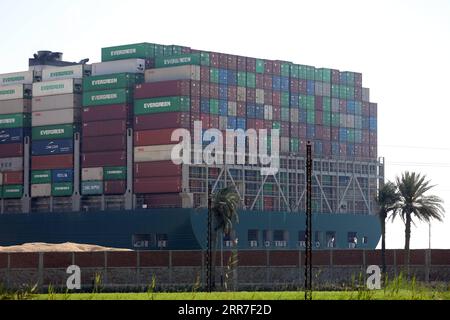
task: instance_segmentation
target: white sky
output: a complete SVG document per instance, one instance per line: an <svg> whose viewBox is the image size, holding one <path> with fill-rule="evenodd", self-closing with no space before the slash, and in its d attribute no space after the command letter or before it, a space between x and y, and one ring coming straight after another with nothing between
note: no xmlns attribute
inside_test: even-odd
<svg viewBox="0 0 450 320"><path fill-rule="evenodd" d="M100 61L101 47L138 42L185 45L194 48L262 58L284 60L297 63L363 73L364 86L371 88L371 100L379 103L379 154L387 158L387 177L391 179L404 170L414 170L427 174L436 186L434 193L444 198L448 213L445 223L433 223L432 247L437 248L450 248L450 182L449 101L447 97L450 71L450 0L382 0L364 1L360 0L272 1L185 1L97 0L93 1L45 0L38 1L16 0L1 0L0 5L0 19L2 26L0 33L0 73L28 70L28 60L38 49L65 52L64 60L77 61L87 57L93 62ZM399 222L388 226L388 248L400 248L404 245L403 224ZM412 248L428 248L428 225L419 225L412 233Z"/></svg>

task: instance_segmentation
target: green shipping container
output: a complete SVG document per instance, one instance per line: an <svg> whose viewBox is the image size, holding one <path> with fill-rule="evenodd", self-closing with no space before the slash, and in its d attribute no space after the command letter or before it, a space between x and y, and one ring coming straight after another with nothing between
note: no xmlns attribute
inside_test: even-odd
<svg viewBox="0 0 450 320"><path fill-rule="evenodd" d="M83 182L82 185L82 195L102 195L104 190L102 181L96 181L94 182Z"/></svg>
<svg viewBox="0 0 450 320"><path fill-rule="evenodd" d="M25 114L22 113L18 114L0 115L0 129L9 129L16 128L29 127L30 125L30 118L29 114Z"/></svg>
<svg viewBox="0 0 450 320"><path fill-rule="evenodd" d="M112 47L102 48L102 62L112 61L126 59L136 59L140 58L143 59L147 59L155 57L155 45L150 43L140 43L136 44L132 44Z"/></svg>
<svg viewBox="0 0 450 320"><path fill-rule="evenodd" d="M315 80L315 67L309 66L306 67L306 72L307 72L306 76L308 80Z"/></svg>
<svg viewBox="0 0 450 320"><path fill-rule="evenodd" d="M56 197L71 196L73 193L73 187L72 183L57 183L52 185L52 196Z"/></svg>
<svg viewBox="0 0 450 320"><path fill-rule="evenodd" d="M64 139L68 139L74 136L75 129L73 125L67 124L69 125L44 126L46 127L36 127L32 128L32 140L41 140Z"/></svg>
<svg viewBox="0 0 450 320"><path fill-rule="evenodd" d="M210 71L210 82L215 83L219 83L219 70L215 68L211 68Z"/></svg>
<svg viewBox="0 0 450 320"><path fill-rule="evenodd" d="M204 66L210 66L210 54L207 52L202 52L200 53L201 65Z"/></svg>
<svg viewBox="0 0 450 320"><path fill-rule="evenodd" d="M338 113L332 113L331 116L331 123L333 127L339 127L340 125L340 114Z"/></svg>
<svg viewBox="0 0 450 320"><path fill-rule="evenodd" d="M287 63L282 63L281 66L281 76L286 77L290 77L290 68L291 64Z"/></svg>
<svg viewBox="0 0 450 320"><path fill-rule="evenodd" d="M48 184L52 182L52 172L49 170L45 170L43 171L32 171L31 176L31 183L34 184Z"/></svg>
<svg viewBox="0 0 450 320"><path fill-rule="evenodd" d="M201 59L200 54L189 54L185 55L180 55L168 57L161 57L156 59L155 63L155 67L158 68L162 68L179 66L188 65L201 65Z"/></svg>
<svg viewBox="0 0 450 320"><path fill-rule="evenodd" d="M134 87L137 84L144 83L144 78L142 74L121 73L119 74L108 75L96 76L88 77L83 79L83 91L88 92L104 90L110 90L130 88Z"/></svg>
<svg viewBox="0 0 450 320"><path fill-rule="evenodd" d="M313 124L315 124L316 114L315 116L315 111L313 110L308 110L307 115L307 124L315 125Z"/></svg>
<svg viewBox="0 0 450 320"><path fill-rule="evenodd" d="M154 56L157 57L162 57L164 56L165 46L163 45L158 44L154 44Z"/></svg>
<svg viewBox="0 0 450 320"><path fill-rule="evenodd" d="M190 97L168 97L166 98L140 99L135 101L134 111L135 115L140 115L161 113L174 112L186 112L190 110Z"/></svg>
<svg viewBox="0 0 450 320"><path fill-rule="evenodd" d="M246 87L247 83L247 73L245 72L238 72L237 76L238 78L238 86L241 87ZM256 77L255 78L256 80Z"/></svg>
<svg viewBox="0 0 450 320"><path fill-rule="evenodd" d="M248 88L256 88L256 74L252 73L247 73L247 79L246 83Z"/></svg>
<svg viewBox="0 0 450 320"><path fill-rule="evenodd" d="M290 94L286 92L282 92L281 95L281 106L284 107L289 107L290 105Z"/></svg>
<svg viewBox="0 0 450 320"><path fill-rule="evenodd" d="M263 74L265 70L265 65L264 60L258 59L256 61L256 73Z"/></svg>
<svg viewBox="0 0 450 320"><path fill-rule="evenodd" d="M111 181L122 180L126 180L127 176L127 171L126 167L105 167L103 176L105 181Z"/></svg>
<svg viewBox="0 0 450 320"><path fill-rule="evenodd" d="M296 79L299 78L300 75L299 70L299 66L294 64L293 63L290 67L290 71L291 77Z"/></svg>
<svg viewBox="0 0 450 320"><path fill-rule="evenodd" d="M219 114L219 100L215 99L210 99L210 114L217 115Z"/></svg>
<svg viewBox="0 0 450 320"><path fill-rule="evenodd" d="M117 90L112 90L98 91L90 92L83 94L83 106L86 107L105 105L122 104L129 103L133 101L133 97L132 90L122 89L115 89Z"/></svg>
<svg viewBox="0 0 450 320"><path fill-rule="evenodd" d="M302 79L307 79L308 75L307 68L307 66L301 65L297 66L299 67L299 78Z"/></svg>
<svg viewBox="0 0 450 320"><path fill-rule="evenodd" d="M295 138L294 138L290 140L290 148L291 152L299 152L299 139Z"/></svg>
<svg viewBox="0 0 450 320"><path fill-rule="evenodd" d="M3 186L3 190L2 195L4 199L17 199L22 198L23 194L23 186L21 185L11 185L7 186Z"/></svg>

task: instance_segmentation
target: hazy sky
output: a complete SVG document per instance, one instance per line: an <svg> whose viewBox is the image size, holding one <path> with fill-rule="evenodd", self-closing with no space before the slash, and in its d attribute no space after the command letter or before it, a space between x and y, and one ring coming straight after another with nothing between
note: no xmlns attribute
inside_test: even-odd
<svg viewBox="0 0 450 320"><path fill-rule="evenodd" d="M432 191L445 199L448 213L445 223L434 223L432 229L432 246L436 248L450 248L450 234L450 105L448 97L450 68L450 0L385 0L363 1L359 0L273 1L185 1L97 0L93 1L43 0L38 1L20 0L1 0L0 5L0 19L2 23L0 73L28 70L28 60L38 49L65 52L64 60L77 61L87 57L93 62L100 61L101 47L138 42L185 45L194 48L262 58L284 60L297 63L363 73L363 85L371 89L371 100L379 103L379 155L386 157L388 178L392 179L404 170L415 170L426 174L438 186ZM403 225L400 221L388 227L388 248L401 248L404 244ZM412 248L428 248L428 225L418 224L412 235Z"/></svg>

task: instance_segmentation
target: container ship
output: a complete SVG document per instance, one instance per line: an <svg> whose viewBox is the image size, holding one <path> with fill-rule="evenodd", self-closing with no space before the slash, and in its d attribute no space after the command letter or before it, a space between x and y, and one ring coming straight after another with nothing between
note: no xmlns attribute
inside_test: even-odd
<svg viewBox="0 0 450 320"><path fill-rule="evenodd" d="M198 50L180 46L140 43L102 49L102 62L90 64L88 59L75 63L63 61L63 54L41 50L30 59L28 71L0 75L0 245L5 246L34 242L58 243L73 242L139 250L200 250L206 247L208 194L226 187L234 187L240 196L240 221L235 227L236 243L224 236L221 246L226 249L237 245L240 250L301 250L305 245L306 178L305 173L306 144L310 141L313 147L313 221L314 249L321 250L354 248L373 249L379 244L380 232L375 200L379 184L384 180L384 160L377 155L377 104L370 102L370 90L363 87L362 74L277 61ZM185 129L194 135L195 124L202 124L201 138L207 129L234 130L279 130L279 171L264 176L261 165L245 163L232 165L176 163L171 155L176 143L170 138L176 129ZM268 149L276 149L268 140Z"/></svg>

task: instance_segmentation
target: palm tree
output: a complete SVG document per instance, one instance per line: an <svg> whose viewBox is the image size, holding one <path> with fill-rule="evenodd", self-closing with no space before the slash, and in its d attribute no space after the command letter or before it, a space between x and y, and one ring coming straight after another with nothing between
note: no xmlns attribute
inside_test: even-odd
<svg viewBox="0 0 450 320"><path fill-rule="evenodd" d="M212 268L211 273L214 280L215 278L215 268L218 242L217 239L219 235L225 235L233 238L233 232L234 224L239 223L238 208L240 200L239 196L233 188L225 188L215 194L212 199L211 212L213 220L212 241L213 254L212 261ZM236 239L232 239L234 249L236 246ZM233 252L232 257L236 256L235 252Z"/></svg>
<svg viewBox="0 0 450 320"><path fill-rule="evenodd" d="M386 220L390 212L394 212L400 200L400 196L398 192L395 184L391 182L388 182L381 187L376 198L379 208L378 215L381 223L382 237L382 249L381 253L382 259L382 268L383 274L386 274L386 259L385 255L386 249Z"/></svg>
<svg viewBox="0 0 450 320"><path fill-rule="evenodd" d="M400 200L398 209L394 214L394 218L399 214L405 224L405 240L406 260L407 270L409 275L410 253L411 223L413 223L413 218L415 217L420 221L429 223L433 218L439 221L443 221L443 215L445 211L443 207L443 200L437 196L433 195L424 195L435 186L430 185L430 181L426 180L426 176L412 172L404 172L401 177L397 177L396 181L399 191L401 200Z"/></svg>

